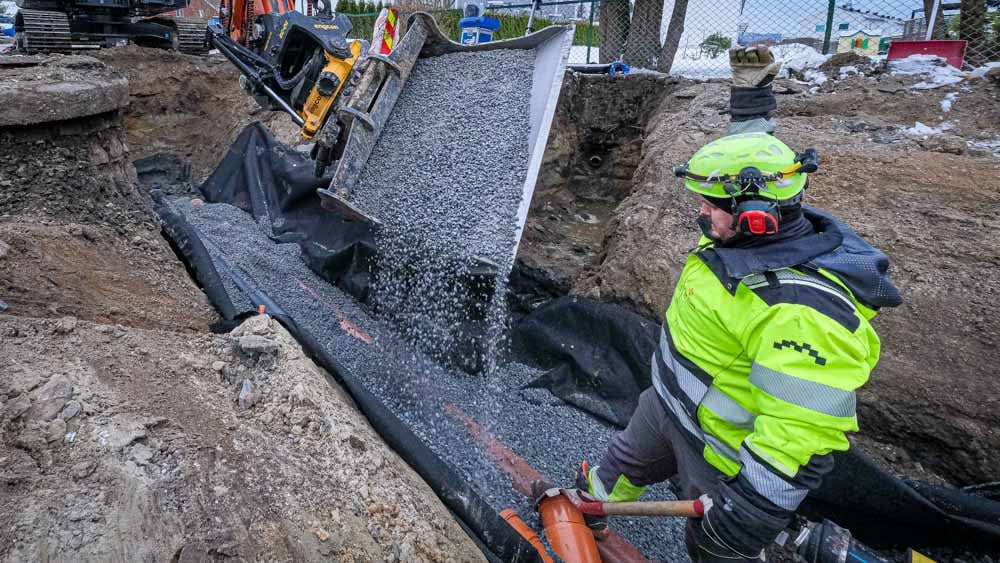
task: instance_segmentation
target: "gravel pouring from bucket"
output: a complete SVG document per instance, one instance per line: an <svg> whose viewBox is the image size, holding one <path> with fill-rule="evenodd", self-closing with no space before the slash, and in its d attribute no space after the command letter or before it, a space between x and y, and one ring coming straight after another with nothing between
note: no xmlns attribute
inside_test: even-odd
<svg viewBox="0 0 1000 563"><path fill-rule="evenodd" d="M392 113L417 60L456 53L477 53L500 50L527 50L535 52L530 99L529 167L523 184L516 237L519 241L527 215L560 90L573 34L572 26L551 26L527 36L475 45L463 45L452 41L443 35L432 17L425 13L416 13L409 18L407 32L389 55L371 57L350 99L338 113L336 120L329 120L320 134L320 141L336 139L341 131L346 132L334 175L329 186L318 191L324 207L351 220L380 225L379 217L357 198L354 190L376 143ZM450 158L475 161L475 154L491 149L484 146L469 146L466 155L446 155ZM419 115L421 107L406 107L399 110Z"/></svg>

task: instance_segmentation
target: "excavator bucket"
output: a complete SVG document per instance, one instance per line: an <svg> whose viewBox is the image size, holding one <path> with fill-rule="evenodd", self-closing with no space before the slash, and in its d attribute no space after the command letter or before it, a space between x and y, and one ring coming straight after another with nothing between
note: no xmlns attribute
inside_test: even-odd
<svg viewBox="0 0 1000 563"><path fill-rule="evenodd" d="M523 229L553 117L573 36L573 28L569 26L551 26L527 36L475 45L463 45L450 40L442 34L433 18L427 13L415 13L409 19L406 33L393 48L390 54L371 56L349 100L341 106L336 119L329 119L318 137L319 143L338 147L331 153L338 154L336 169L329 187L318 191L324 207L350 220L360 221L379 226L379 219L366 211L360 203L352 199L352 193L380 134L389 118L417 60L459 52L479 52L504 49L536 50L530 104L529 164L518 215L517 241ZM406 108L407 111L419 112L421 108Z"/></svg>

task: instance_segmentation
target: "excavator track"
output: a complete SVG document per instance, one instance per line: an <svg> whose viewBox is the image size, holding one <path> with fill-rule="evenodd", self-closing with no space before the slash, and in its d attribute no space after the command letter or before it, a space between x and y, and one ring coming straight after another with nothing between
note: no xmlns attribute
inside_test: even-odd
<svg viewBox="0 0 1000 563"><path fill-rule="evenodd" d="M208 47L206 44L206 31L207 27L204 22L181 20L176 20L178 40L178 50L182 53L196 55L205 55L208 51Z"/></svg>
<svg viewBox="0 0 1000 563"><path fill-rule="evenodd" d="M18 12L17 21L19 25L15 25L17 50L26 53L49 53L54 52L69 53L73 50L69 19L66 13L23 9Z"/></svg>

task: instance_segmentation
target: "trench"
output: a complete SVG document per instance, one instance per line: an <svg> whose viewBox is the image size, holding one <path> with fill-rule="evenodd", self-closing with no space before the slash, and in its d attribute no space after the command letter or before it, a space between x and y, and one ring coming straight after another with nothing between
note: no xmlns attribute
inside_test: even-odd
<svg viewBox="0 0 1000 563"><path fill-rule="evenodd" d="M569 294L575 281L601 257L617 207L634 192L633 176L643 157L645 124L674 84L668 80L653 76L639 76L624 80L611 77L569 74L565 80L561 103L558 109L512 281L513 303L526 312L557 296ZM224 134L219 133L200 146L185 138L180 146L157 146L161 151L151 153L146 145L136 152L153 154L153 158L135 161L139 183L179 189L176 194L185 193L201 179L192 175L189 160L194 155L203 160L220 153L220 143L227 142ZM90 163L102 166L129 156L109 140L120 134L121 113L103 117L102 127L112 131L92 136L105 146L81 150L75 143L84 143L86 132L70 128L45 133L43 141L64 148L58 154L95 155ZM133 288L135 295L129 305L153 318L156 310L178 309L178 302L193 300L187 294L170 303L150 296L163 294L143 288ZM85 210L66 208L67 216L98 223L96 232L109 238L120 215L99 215L114 206L97 206L89 218ZM30 316L58 316L71 310L61 303L59 292L53 291L50 302L31 311ZM119 311L111 320L129 318L131 309L110 303L121 298L107 295L104 309ZM112 193L107 196L123 209L132 210L131 194ZM127 167L115 169L114 185L121 186L118 175L130 180L132 172ZM93 237L93 231L82 229L69 232L70 236L85 240ZM78 316L105 322L109 319L80 308ZM217 97L189 100L189 104L217 104ZM31 200L31 211L47 212L40 200ZM26 210L15 206L3 209L5 213L20 213ZM10 314L27 314L19 302ZM133 113L127 115L126 123L144 116ZM61 195L70 206L74 192ZM170 119L151 117L165 127ZM145 263L134 263L129 269L145 268ZM114 282L119 273L98 283ZM132 218L121 220L122 225L134 223ZM135 236L130 227L122 227L130 236ZM202 110L186 108L195 115ZM142 248L124 251L130 255Z"/></svg>

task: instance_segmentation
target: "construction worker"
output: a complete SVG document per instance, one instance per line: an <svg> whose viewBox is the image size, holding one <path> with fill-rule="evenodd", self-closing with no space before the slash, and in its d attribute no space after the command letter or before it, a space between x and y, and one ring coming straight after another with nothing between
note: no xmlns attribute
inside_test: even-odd
<svg viewBox="0 0 1000 563"><path fill-rule="evenodd" d="M831 452L849 449L845 433L858 430L855 393L867 380L879 357L880 342L869 322L879 308L900 304L900 294L887 278L888 259L834 217L802 205L808 175L818 164L815 151L794 152L773 135L775 102L770 86L780 67L766 47L730 51L733 78L729 134L705 146L674 171L701 200L697 222L704 236L688 257L669 306L652 363L652 387L643 393L627 428L613 438L600 465L586 473L591 495L610 502L636 500L648 485L670 479L683 499L701 498L707 508L703 518L689 521L685 539L693 561L753 561L789 525L800 504L833 467Z"/></svg>

